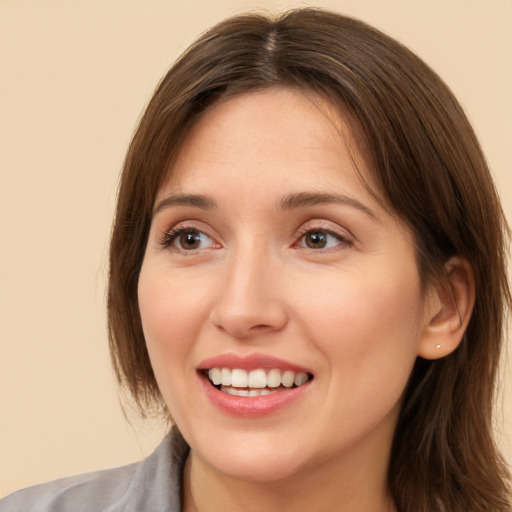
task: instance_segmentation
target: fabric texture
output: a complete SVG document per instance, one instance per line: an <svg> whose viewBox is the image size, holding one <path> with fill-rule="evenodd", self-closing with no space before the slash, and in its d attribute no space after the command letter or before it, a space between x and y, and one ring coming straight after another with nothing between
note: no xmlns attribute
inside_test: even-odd
<svg viewBox="0 0 512 512"><path fill-rule="evenodd" d="M20 490L0 500L0 512L139 512L143 511L160 512L181 512L182 474L189 448L177 429L172 429L170 433L150 456L140 462L117 468L104 470L66 478Z"/></svg>

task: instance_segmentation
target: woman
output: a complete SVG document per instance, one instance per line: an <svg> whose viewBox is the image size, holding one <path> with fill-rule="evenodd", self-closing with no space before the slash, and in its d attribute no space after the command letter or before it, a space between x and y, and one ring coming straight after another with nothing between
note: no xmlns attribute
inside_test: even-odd
<svg viewBox="0 0 512 512"><path fill-rule="evenodd" d="M153 455L137 465L69 479L20 492L4 500L1 510L125 510L322 510L407 511L510 510L506 470L492 439L492 402L501 344L504 311L510 300L505 268L506 224L483 155L462 109L439 77L407 49L361 22L321 10L295 10L274 19L256 15L232 18L211 29L189 49L162 80L138 126L125 161L112 237L108 307L111 347L118 380L129 389L143 412L156 407L177 425Z"/></svg>

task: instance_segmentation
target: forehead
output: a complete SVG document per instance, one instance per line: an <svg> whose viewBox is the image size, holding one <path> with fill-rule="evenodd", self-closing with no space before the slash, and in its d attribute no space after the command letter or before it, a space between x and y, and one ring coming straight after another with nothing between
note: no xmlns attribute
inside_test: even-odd
<svg viewBox="0 0 512 512"><path fill-rule="evenodd" d="M256 186L259 177L263 179L270 169L273 180L292 180L299 186L302 181L313 181L320 186L339 185L340 179L367 189L376 190L372 175L368 146L362 129L350 111L313 92L287 88L271 88L224 98L205 111L187 134L170 168L167 179L159 195L188 186L205 187L210 180L221 179L220 170L223 176L232 180L253 180Z"/></svg>

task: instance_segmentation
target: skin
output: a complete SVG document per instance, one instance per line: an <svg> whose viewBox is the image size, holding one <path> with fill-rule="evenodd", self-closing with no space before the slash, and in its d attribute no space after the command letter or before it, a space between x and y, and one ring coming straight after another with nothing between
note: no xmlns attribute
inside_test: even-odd
<svg viewBox="0 0 512 512"><path fill-rule="evenodd" d="M276 510L283 511L394 511L386 492L386 474L391 443L404 389L418 353L431 351L438 358L431 331L432 319L442 303L422 290L411 235L403 223L379 206L361 179L375 188L364 154L364 143L353 121L317 96L286 89L274 89L237 96L217 103L203 115L185 139L166 185L160 190L139 281L139 303L149 354L161 392L172 416L191 448L185 471L184 511ZM230 352L238 354L264 353L306 367L315 377L300 399L265 417L249 418L230 416L213 405L205 393L196 368L204 359ZM184 248L178 236L165 247L161 241L176 224L202 232L197 248ZM283 199L299 193L340 195L343 201L282 207ZM166 199L177 194L201 194L217 205L173 204ZM312 232L326 235L327 247L307 247Z"/></svg>

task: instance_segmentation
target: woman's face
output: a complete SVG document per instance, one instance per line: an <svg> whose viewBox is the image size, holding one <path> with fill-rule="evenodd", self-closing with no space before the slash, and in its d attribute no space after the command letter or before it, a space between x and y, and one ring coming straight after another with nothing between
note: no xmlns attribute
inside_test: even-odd
<svg viewBox="0 0 512 512"><path fill-rule="evenodd" d="M349 128L349 120L318 97L287 89L273 89L229 98L207 111L188 135L172 169L172 177L159 192L139 281L139 300L144 332L156 378L170 413L202 466L231 477L261 481L275 480L323 467L358 467L367 462L385 467L402 397L426 324L414 246L408 229L379 206L360 177L372 186L371 176Z"/></svg>

